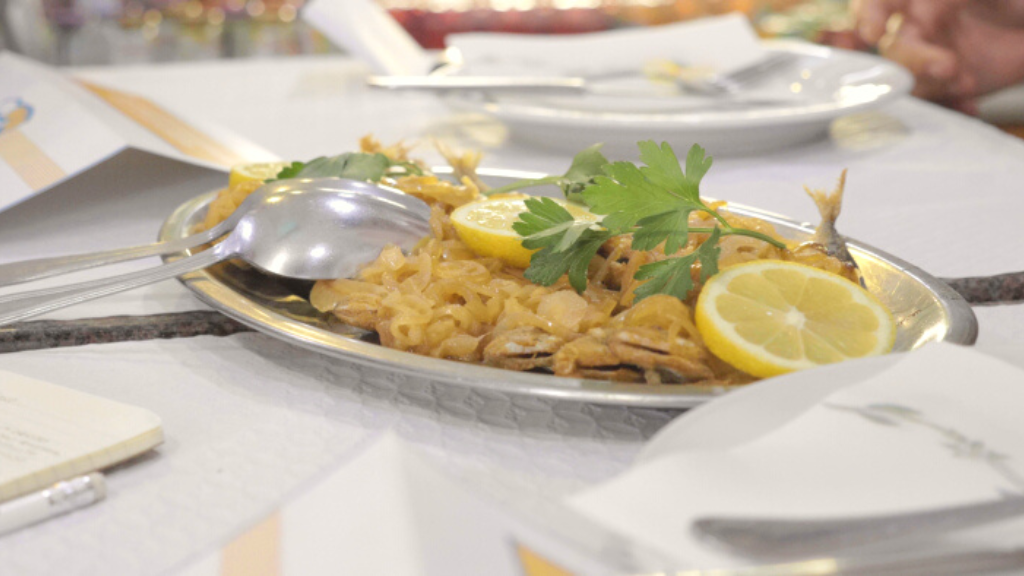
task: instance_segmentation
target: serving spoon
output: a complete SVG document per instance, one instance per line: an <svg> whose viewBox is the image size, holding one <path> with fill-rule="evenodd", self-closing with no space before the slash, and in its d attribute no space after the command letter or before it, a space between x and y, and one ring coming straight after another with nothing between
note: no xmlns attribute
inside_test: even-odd
<svg viewBox="0 0 1024 576"><path fill-rule="evenodd" d="M206 244L225 235L233 230L248 209L261 201L262 192L271 188L263 187L249 195L238 208L227 218L209 229L186 237L173 240L129 247L87 253L50 257L0 264L0 287L14 285L64 274L151 256L159 256L177 253ZM364 193L375 186L368 184L360 189ZM64 289L49 291L55 293ZM0 296L0 302L7 299Z"/></svg>
<svg viewBox="0 0 1024 576"><path fill-rule="evenodd" d="M208 243L230 232L250 206L258 200L258 195L254 192L226 219L207 230L176 240L88 253L43 258L0 264L0 287L48 278L54 276L151 256L157 256L176 253Z"/></svg>
<svg viewBox="0 0 1024 576"><path fill-rule="evenodd" d="M195 271L225 260L238 257L267 272L293 278L311 280L352 277L362 265L376 258L382 248L391 243L407 251L429 233L430 209L424 202L391 188L358 181L330 178L279 181L257 189L251 203L246 202L234 228L221 242L203 252L156 267L95 281L8 296L0 305L0 326L23 320L40 314Z"/></svg>

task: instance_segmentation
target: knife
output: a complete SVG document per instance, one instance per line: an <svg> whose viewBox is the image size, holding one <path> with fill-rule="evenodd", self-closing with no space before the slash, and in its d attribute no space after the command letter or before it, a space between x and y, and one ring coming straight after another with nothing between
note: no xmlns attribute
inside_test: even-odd
<svg viewBox="0 0 1024 576"><path fill-rule="evenodd" d="M670 84L654 85L649 89L589 82L581 77L509 76L369 76L366 84L374 88L398 91L423 91L439 93L472 92L554 96L573 96L594 95L633 98L692 99L695 103L710 104L754 106L783 106L800 104L802 100L795 98L754 98L725 94L714 95L692 94L679 86Z"/></svg>

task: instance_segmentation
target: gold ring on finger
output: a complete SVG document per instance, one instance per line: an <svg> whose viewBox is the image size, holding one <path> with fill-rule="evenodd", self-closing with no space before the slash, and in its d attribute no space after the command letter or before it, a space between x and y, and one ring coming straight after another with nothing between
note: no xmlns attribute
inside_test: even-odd
<svg viewBox="0 0 1024 576"><path fill-rule="evenodd" d="M899 34L905 20L904 15L899 12L895 12L887 19L885 27L885 32L878 42L879 51L884 54L893 45Z"/></svg>

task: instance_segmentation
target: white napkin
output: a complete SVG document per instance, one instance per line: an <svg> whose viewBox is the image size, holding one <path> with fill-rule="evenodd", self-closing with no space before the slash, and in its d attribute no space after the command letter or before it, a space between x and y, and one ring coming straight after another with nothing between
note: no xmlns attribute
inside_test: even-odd
<svg viewBox="0 0 1024 576"><path fill-rule="evenodd" d="M764 55L756 33L746 17L739 13L653 27L633 28L586 34L553 36L489 33L469 33L449 35L446 41L453 58L461 60L468 72L478 74L540 74L586 76L627 71L640 72L647 63L656 60L670 60L682 65L723 73L754 63Z"/></svg>
<svg viewBox="0 0 1024 576"><path fill-rule="evenodd" d="M269 152L221 128L210 125L199 126L185 121L153 102L135 95L88 83L73 82L56 70L12 53L0 51L0 211L66 182L75 185L87 172L106 171L108 177L107 186L128 174L138 174L145 157L152 157L180 171L184 163L222 172L235 163L276 159ZM130 160L117 170L110 167L118 158Z"/></svg>
<svg viewBox="0 0 1024 576"><path fill-rule="evenodd" d="M1024 423L1019 414L1024 402L1024 371L971 349L941 343L904 356L889 368L833 394L794 419L754 441L728 449L689 450L650 459L604 485L583 492L570 500L571 506L606 526L615 526L627 536L653 546L674 557L680 566L708 567L748 563L697 541L689 531L694 518L711 515L818 517L900 512L989 500L1008 492L1024 492ZM998 545L998 538L988 535L987 544ZM666 441L669 429L654 443ZM956 547L947 540L942 548Z"/></svg>

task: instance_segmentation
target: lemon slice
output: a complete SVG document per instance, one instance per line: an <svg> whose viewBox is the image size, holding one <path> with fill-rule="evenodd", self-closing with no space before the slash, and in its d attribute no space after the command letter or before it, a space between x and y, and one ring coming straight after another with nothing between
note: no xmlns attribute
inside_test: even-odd
<svg viewBox="0 0 1024 576"><path fill-rule="evenodd" d="M711 278L702 289L696 307L696 323L708 349L721 359L754 376L767 377L848 359L883 354L891 351L895 337L895 321L886 307L861 287L840 276L801 264L772 260L762 260L730 267Z"/></svg>
<svg viewBox="0 0 1024 576"><path fill-rule="evenodd" d="M524 268L529 266L531 256L536 251L524 248L521 243L522 238L513 230L512 224L518 220L518 215L527 211L525 200L530 197L523 195L506 195L501 197L470 203L455 209L451 215L451 221L462 241L475 253L481 256L498 258L513 266ZM598 218L583 207L560 200L556 200L578 220L596 222Z"/></svg>
<svg viewBox="0 0 1024 576"><path fill-rule="evenodd" d="M262 162L260 163L251 163L235 165L231 168L229 176L229 187L233 188L240 184L255 181L261 182L268 179L276 177L281 170L289 165L287 162Z"/></svg>

